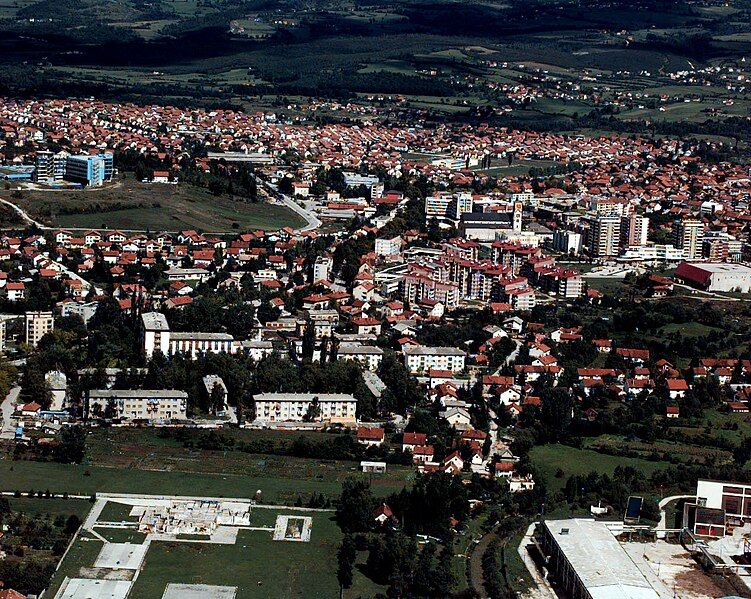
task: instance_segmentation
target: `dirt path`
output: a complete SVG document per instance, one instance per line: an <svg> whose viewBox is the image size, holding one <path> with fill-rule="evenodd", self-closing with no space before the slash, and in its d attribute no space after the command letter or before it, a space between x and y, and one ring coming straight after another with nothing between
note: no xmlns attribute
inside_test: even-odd
<svg viewBox="0 0 751 599"><path fill-rule="evenodd" d="M485 597L487 594L484 587L484 579L482 569L482 558L490 543L498 537L494 530L480 538L479 543L475 544L470 555L470 584L473 590L481 597Z"/></svg>

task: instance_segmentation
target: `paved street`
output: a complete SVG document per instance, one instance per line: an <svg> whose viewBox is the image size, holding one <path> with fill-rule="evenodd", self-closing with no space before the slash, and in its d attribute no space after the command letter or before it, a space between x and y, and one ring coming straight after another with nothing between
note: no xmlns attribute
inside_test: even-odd
<svg viewBox="0 0 751 599"><path fill-rule="evenodd" d="M1 411L2 409L2 429L0 433L0 439L11 439L15 438L15 432L16 424L12 417L13 412L21 390L20 386L13 386L0 406Z"/></svg>

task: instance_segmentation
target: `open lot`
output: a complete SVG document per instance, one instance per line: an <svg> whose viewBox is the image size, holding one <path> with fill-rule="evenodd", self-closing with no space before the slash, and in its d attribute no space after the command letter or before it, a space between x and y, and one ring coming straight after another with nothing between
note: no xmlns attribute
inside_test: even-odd
<svg viewBox="0 0 751 599"><path fill-rule="evenodd" d="M619 466L632 466L647 475L658 469L668 467L666 462L607 455L586 449L578 449L568 446L555 444L534 447L530 453L530 457L535 467L541 472L550 491L556 491L562 489L570 475L586 475L593 471L610 474ZM560 468L563 472L563 476L557 477L556 473Z"/></svg>
<svg viewBox="0 0 751 599"><path fill-rule="evenodd" d="M205 536L190 540L179 534L172 540L159 540L161 535L149 535L128 545L104 543L98 538L104 529L95 522L131 511L129 506L107 497L100 499L81 533L74 541L48 591L51 598L62 588L91 592L109 585L113 592L120 593L126 586L129 599L150 599L165 597L205 597L248 599L273 598L329 598L339 594L335 568L321 565L335 563L335 555L342 536L331 511L315 511L296 512L294 508L267 509L260 507L251 507L250 527L240 527L233 542L209 542ZM310 540L301 542L272 541L273 526L268 526L280 513L294 518L303 517L311 523ZM370 596L382 590L356 569L353 587L345 597ZM148 504L150 495L137 498L120 500ZM122 526L135 526L131 517L122 521ZM131 570L138 570L137 576L127 573ZM199 590L211 595L198 595ZM164 501L153 496L155 502Z"/></svg>
<svg viewBox="0 0 751 599"><path fill-rule="evenodd" d="M125 178L105 188L76 191L40 191L24 190L20 199L11 198L8 192L0 194L5 199L10 199L36 218L53 226L84 228L102 228L134 230L169 231L193 229L214 233L253 229L278 229L286 226L297 227L304 225L304 220L286 207L264 202L253 203L227 196L214 196L205 189L184 185L145 184L129 178Z"/></svg>

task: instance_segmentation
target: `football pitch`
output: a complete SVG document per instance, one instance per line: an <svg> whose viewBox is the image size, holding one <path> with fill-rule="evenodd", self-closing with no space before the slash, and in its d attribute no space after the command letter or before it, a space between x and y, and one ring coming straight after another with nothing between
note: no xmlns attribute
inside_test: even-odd
<svg viewBox="0 0 751 599"><path fill-rule="evenodd" d="M342 536L331 511L285 507L263 507L221 499L144 496L99 496L81 529L69 548L45 596L57 599L84 597L95 599L172 599L176 597L195 599L327 598L337 596L339 591L336 575L336 552ZM123 533L130 533L127 542L109 542L111 538L123 537ZM370 582L357 573L360 588ZM373 584L373 592L380 590Z"/></svg>

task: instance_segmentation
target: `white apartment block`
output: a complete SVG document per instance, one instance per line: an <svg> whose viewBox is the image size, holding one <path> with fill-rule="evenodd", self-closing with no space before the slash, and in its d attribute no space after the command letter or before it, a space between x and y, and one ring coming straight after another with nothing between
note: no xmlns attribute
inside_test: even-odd
<svg viewBox="0 0 751 599"><path fill-rule="evenodd" d="M383 357L383 350L378 347L359 344L342 344L337 351L337 359L346 360L357 361L367 370L375 372L379 367Z"/></svg>
<svg viewBox="0 0 751 599"><path fill-rule="evenodd" d="M174 332L170 331L166 318L163 313L153 312L142 314L142 343L144 354L147 359L152 357L155 352L159 351L166 356L182 353L187 354L193 359L209 353L235 353L239 346L231 335L224 333Z"/></svg>
<svg viewBox="0 0 751 599"><path fill-rule="evenodd" d="M379 238L375 240L375 254L378 256L392 256L397 255L400 253L402 245L402 240L400 236L396 236L390 239L385 239Z"/></svg>
<svg viewBox="0 0 751 599"><path fill-rule="evenodd" d="M700 220L682 219L674 222L673 230L675 247L683 250L684 255L687 260L698 260L702 258L703 235L703 224Z"/></svg>
<svg viewBox="0 0 751 599"><path fill-rule="evenodd" d="M619 216L598 216L591 220L588 241L590 255L594 257L602 258L606 257L617 256L619 252L621 225L621 221Z"/></svg>
<svg viewBox="0 0 751 599"><path fill-rule="evenodd" d="M285 393L262 393L254 396L256 418L254 424L268 424L278 422L302 422L315 398L317 398L320 414L316 421L321 421L346 425L354 425L356 421L356 413L357 401L353 396L346 394Z"/></svg>
<svg viewBox="0 0 751 599"><path fill-rule="evenodd" d="M35 348L43 336L48 333L54 330L54 317L52 311L36 311L25 313L25 342Z"/></svg>
<svg viewBox="0 0 751 599"><path fill-rule="evenodd" d="M424 373L431 369L443 370L447 370L457 373L462 371L465 367L466 353L458 348L450 347L438 347L406 346L403 350L405 361L405 365L412 374Z"/></svg>
<svg viewBox="0 0 751 599"><path fill-rule="evenodd" d="M333 259L328 256L318 256L315 261L313 269L313 282L321 280L328 281L333 265Z"/></svg>
<svg viewBox="0 0 751 599"><path fill-rule="evenodd" d="M91 390L89 394L89 411L98 404L104 412L109 405L113 409L115 417L126 420L149 420L153 421L182 420L187 419L187 393L179 390Z"/></svg>

